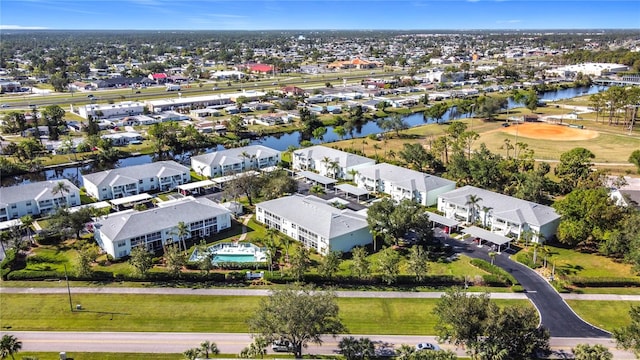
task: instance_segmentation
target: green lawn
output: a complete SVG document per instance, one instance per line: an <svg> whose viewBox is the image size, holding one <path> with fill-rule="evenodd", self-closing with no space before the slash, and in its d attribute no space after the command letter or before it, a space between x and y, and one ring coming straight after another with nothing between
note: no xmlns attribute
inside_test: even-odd
<svg viewBox="0 0 640 360"><path fill-rule="evenodd" d="M72 294L73 304L81 304L85 310L70 312L67 295L52 295L46 294L28 297L18 294L2 294L2 316L0 326L11 326L14 331L45 331L150 331L201 332L248 332L246 321L251 314L259 305L262 297L155 295L131 295L127 294L109 295L87 294ZM366 334L402 334L413 335L434 333L435 316L431 312L439 299L387 299L339 298L338 302L344 323L351 333ZM527 300L495 300L500 306L509 305L530 306Z"/></svg>
<svg viewBox="0 0 640 360"><path fill-rule="evenodd" d="M575 250L551 246L548 246L550 253L548 260L549 265L555 263L556 273L563 275L586 277L609 277L613 278L622 277L627 278L636 277L630 264L617 262L610 258L596 254L581 253ZM528 251L532 251L531 247Z"/></svg>
<svg viewBox="0 0 640 360"><path fill-rule="evenodd" d="M94 360L133 360L142 359L165 360L179 360L184 358L182 354L171 354L155 353L151 354L137 353L101 353L79 352L67 352L67 359L80 360L85 360L89 359ZM33 356L40 360L59 360L60 358L58 352L22 352L22 351L15 355L17 360L18 359L28 356ZM222 354L216 357L227 358L235 356L223 355ZM215 358L216 356L210 356L211 358Z"/></svg>
<svg viewBox="0 0 640 360"><path fill-rule="evenodd" d="M632 305L639 306L640 302L624 301L595 301L573 300L567 300L567 302L578 315L588 322L595 326L611 331L616 328L627 326L631 323L631 319L629 315L629 311Z"/></svg>

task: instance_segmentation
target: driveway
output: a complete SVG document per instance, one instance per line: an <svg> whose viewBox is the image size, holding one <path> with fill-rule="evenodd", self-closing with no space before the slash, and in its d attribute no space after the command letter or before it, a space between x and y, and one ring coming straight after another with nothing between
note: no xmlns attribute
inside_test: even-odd
<svg viewBox="0 0 640 360"><path fill-rule="evenodd" d="M504 252L495 257L494 264L510 272L524 288L527 296L537 309L540 314L542 325L549 330L552 337L611 338L610 333L589 324L576 315L559 294L544 278L530 268L511 260L508 253ZM453 239L447 236L442 236L441 239L459 252L470 257L490 261L489 246L478 247L469 240L464 241ZM438 230L437 235L443 235Z"/></svg>

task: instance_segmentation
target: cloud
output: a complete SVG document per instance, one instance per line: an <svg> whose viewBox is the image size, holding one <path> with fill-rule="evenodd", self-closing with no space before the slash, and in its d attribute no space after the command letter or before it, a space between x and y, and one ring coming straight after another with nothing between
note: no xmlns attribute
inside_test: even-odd
<svg viewBox="0 0 640 360"><path fill-rule="evenodd" d="M501 24L510 24L521 23L522 21L523 20L513 19L511 20L500 20L496 21L496 23Z"/></svg>
<svg viewBox="0 0 640 360"><path fill-rule="evenodd" d="M44 30L49 28L44 27L32 26L12 25L4 24L0 24L0 30Z"/></svg>

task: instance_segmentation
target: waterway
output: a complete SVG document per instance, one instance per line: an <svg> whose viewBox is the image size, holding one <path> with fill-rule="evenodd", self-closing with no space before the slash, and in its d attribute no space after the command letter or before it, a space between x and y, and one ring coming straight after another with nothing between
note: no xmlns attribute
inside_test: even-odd
<svg viewBox="0 0 640 360"><path fill-rule="evenodd" d="M53 180L66 178L82 187L82 174L89 173L96 171L92 165L78 167L70 167L51 169L2 179L2 186L7 186L36 181ZM291 146L298 147L301 140L301 133L297 131L291 133L275 134L251 140L250 145L260 144L277 150L284 151ZM596 85L589 87L562 89L555 91L550 91L539 95L539 100L547 102L558 101L584 95L594 94L606 89L606 87ZM122 167L138 165L153 162L155 157L151 155L141 155L121 159L115 163L113 167ZM434 119L424 117L423 113L416 113L403 117L407 124L411 127L427 124L436 123ZM375 121L368 121L352 135L357 138L382 132ZM338 141L339 137L333 132L333 127L329 126L322 142L316 139L312 139L312 143L317 144ZM189 154L181 154L177 160L189 166ZM508 108L523 107L509 98ZM441 123L450 121L448 112L440 121ZM222 146L205 150L209 152L219 150L223 148ZM456 118L463 118L467 115L463 115ZM346 140L351 137L347 134Z"/></svg>

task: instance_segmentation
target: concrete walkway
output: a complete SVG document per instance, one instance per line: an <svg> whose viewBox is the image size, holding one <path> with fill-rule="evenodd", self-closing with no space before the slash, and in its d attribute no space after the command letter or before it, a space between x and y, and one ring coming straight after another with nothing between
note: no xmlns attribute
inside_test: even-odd
<svg viewBox="0 0 640 360"><path fill-rule="evenodd" d="M70 292L80 294L144 294L167 295L191 295L214 296L268 296L271 290L265 289L226 289L220 288L206 289L184 288L130 288L108 287L72 287ZM336 296L348 298L418 298L429 299L440 298L445 292L407 292L385 291L336 291ZM610 301L640 301L640 295L591 294L560 294L564 300ZM67 290L65 287L27 288L0 287L0 294L66 294ZM490 293L491 299L518 299L523 300L528 299L526 293Z"/></svg>

